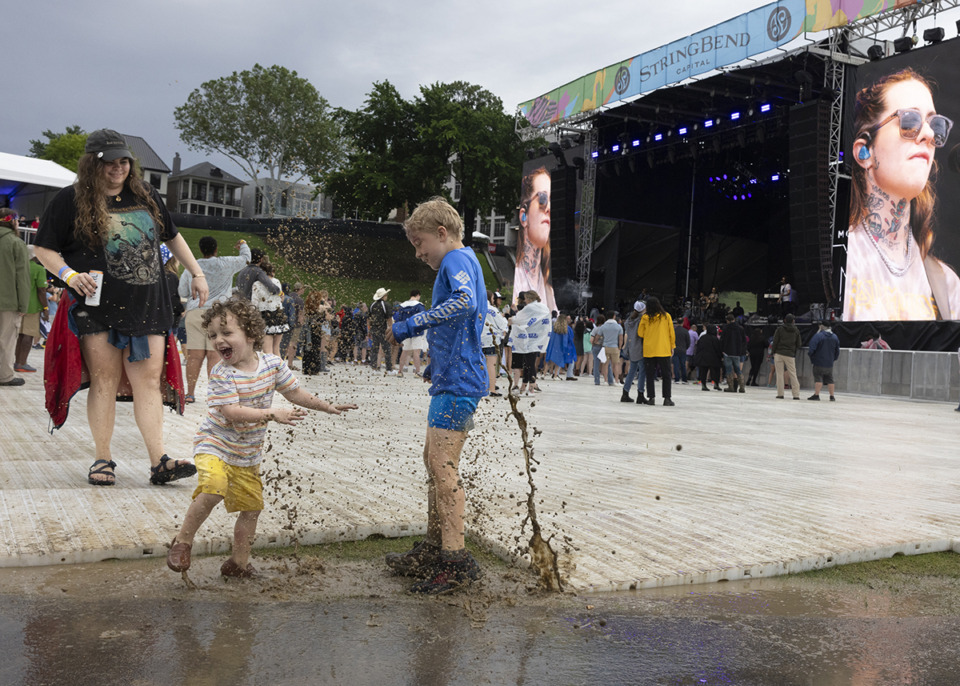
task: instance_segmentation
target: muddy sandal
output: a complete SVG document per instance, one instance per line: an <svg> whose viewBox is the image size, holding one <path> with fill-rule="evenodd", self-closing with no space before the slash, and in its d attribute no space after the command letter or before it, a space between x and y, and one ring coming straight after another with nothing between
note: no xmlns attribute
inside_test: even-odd
<svg viewBox="0 0 960 686"><path fill-rule="evenodd" d="M111 486L115 485L115 474L113 470L117 467L116 462L99 459L93 463L88 472L88 482L93 485L100 486ZM109 478L99 479L92 478L96 474L102 475Z"/></svg>
<svg viewBox="0 0 960 686"><path fill-rule="evenodd" d="M195 465L191 463L181 462L173 460L164 454L160 459L160 463L156 466L150 468L150 483L154 485L162 485L172 481L191 476L196 474L197 470Z"/></svg>

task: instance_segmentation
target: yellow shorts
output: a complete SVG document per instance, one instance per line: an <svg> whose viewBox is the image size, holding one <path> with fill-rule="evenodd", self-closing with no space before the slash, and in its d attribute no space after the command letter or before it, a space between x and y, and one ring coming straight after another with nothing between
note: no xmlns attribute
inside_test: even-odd
<svg viewBox="0 0 960 686"><path fill-rule="evenodd" d="M259 465L247 467L239 467L228 464L215 455L199 453L194 456L194 462L198 471L198 485L192 496L194 500L200 493L222 496L226 512L263 511L262 482L259 475Z"/></svg>

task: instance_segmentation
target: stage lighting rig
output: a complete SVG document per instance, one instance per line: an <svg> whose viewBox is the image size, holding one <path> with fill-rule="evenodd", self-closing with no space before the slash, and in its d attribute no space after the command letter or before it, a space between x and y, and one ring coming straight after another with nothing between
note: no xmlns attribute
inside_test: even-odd
<svg viewBox="0 0 960 686"><path fill-rule="evenodd" d="M923 38L926 43L931 44L936 44L941 42L945 37L945 30L941 27L936 27L934 28L926 29L923 33Z"/></svg>
<svg viewBox="0 0 960 686"><path fill-rule="evenodd" d="M911 50L916 43L915 37L904 36L894 40L894 50L898 53L905 53Z"/></svg>
<svg viewBox="0 0 960 686"><path fill-rule="evenodd" d="M871 61L879 61L885 57L885 51L884 47L878 44L876 44L868 48L867 53L868 56Z"/></svg>

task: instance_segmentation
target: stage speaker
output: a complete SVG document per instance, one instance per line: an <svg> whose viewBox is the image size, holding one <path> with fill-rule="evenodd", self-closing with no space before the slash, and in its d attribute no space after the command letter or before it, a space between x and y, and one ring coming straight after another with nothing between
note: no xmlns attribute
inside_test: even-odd
<svg viewBox="0 0 960 686"><path fill-rule="evenodd" d="M558 279L576 279L576 223L577 215L576 210L578 185L576 168L562 167L551 172L551 228L550 235L551 257L551 272L555 285Z"/></svg>
<svg viewBox="0 0 960 686"><path fill-rule="evenodd" d="M830 113L829 102L818 100L812 103L792 107L789 113L789 158L790 260L791 270L786 275L801 302L794 304L798 314L806 310L806 303L832 301L832 239L830 222L828 162Z"/></svg>

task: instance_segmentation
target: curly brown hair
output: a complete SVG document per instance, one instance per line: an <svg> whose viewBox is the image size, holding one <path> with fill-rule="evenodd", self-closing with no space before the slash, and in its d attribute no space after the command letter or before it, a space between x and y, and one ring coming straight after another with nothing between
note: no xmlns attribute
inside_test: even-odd
<svg viewBox="0 0 960 686"><path fill-rule="evenodd" d="M213 319L218 317L222 325L226 323L226 318L228 313L234 316L239 326L248 339L252 340L255 350L261 350L265 331L265 325L260 313L250 301L239 297L232 297L227 300L214 303L202 316L202 327L206 331Z"/></svg>
<svg viewBox="0 0 960 686"><path fill-rule="evenodd" d="M109 225L106 199L108 195L103 170L104 163L93 153L87 153L79 158L77 179L74 184L76 213L75 230L78 237L91 248L98 248L104 244ZM143 205L147 207L159 231L163 225L161 212L150 191L150 186L142 180L142 173L138 160L132 159L130 171L124 184Z"/></svg>

